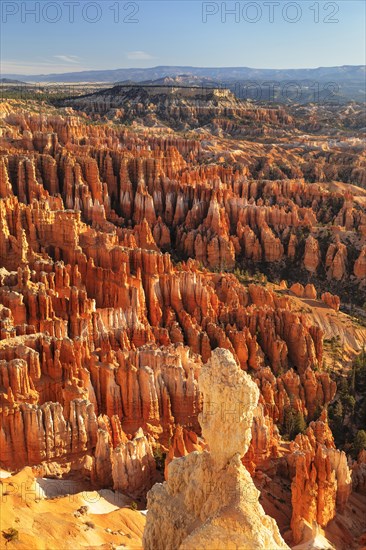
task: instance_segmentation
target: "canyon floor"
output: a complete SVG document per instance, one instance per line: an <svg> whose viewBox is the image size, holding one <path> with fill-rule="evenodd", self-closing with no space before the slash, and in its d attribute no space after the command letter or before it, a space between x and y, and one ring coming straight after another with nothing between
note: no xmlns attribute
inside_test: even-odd
<svg viewBox="0 0 366 550"><path fill-rule="evenodd" d="M0 104L0 386L1 548L70 548L189 548L190 539L211 550L214 533L230 548L228 525L252 516L253 525L267 524L257 539L238 528L235 541L256 540L257 547L362 549L366 543L366 172L364 108L361 104L281 106L239 100L229 91L208 91L119 86L69 99L4 99ZM215 432L227 448L240 434L244 385L257 397L247 408L251 435L232 452L240 454L241 462L230 458L222 471L216 438L205 438L205 399L212 404L212 418L223 417ZM221 500L229 505L219 512L220 532L210 529L202 539L197 526L218 510L211 481L234 479L247 493L234 498L223 491ZM218 369L219 357L237 385L225 402L202 391L205 373ZM205 511L199 516L195 507L207 490ZM154 498L168 503L166 517ZM199 481L191 487L187 481L187 472ZM229 391L222 379L222 395Z"/></svg>
<svg viewBox="0 0 366 550"><path fill-rule="evenodd" d="M65 548L73 550L78 547L108 549L117 546L123 548L142 548L142 537L145 521L144 514L131 508L132 500L120 495L116 496L110 489L95 491L87 483L37 478L29 467L15 475L5 478L2 492L1 527L3 534L15 528L19 534L9 541L2 537L0 548L38 549Z"/></svg>

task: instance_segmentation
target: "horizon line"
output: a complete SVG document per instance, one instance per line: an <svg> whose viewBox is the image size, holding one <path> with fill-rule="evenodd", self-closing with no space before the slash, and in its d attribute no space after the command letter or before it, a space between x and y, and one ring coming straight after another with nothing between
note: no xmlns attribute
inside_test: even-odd
<svg viewBox="0 0 366 550"><path fill-rule="evenodd" d="M4 73L0 70L0 76L6 78L6 77L27 76L27 77L34 76L38 77L43 76L69 75L74 74L104 72L111 72L127 70L144 71L148 70L165 68L170 69L174 68L177 69L243 69L267 71L283 71L290 70L294 71L299 70L311 70L337 68L350 67L362 67L366 68L366 64L344 64L340 65L326 65L311 67L300 67L296 68L292 67L278 68L256 67L252 67L244 65L226 66L205 66L183 65L157 65L146 67L119 67L112 69L88 69L47 73L12 73L8 72Z"/></svg>

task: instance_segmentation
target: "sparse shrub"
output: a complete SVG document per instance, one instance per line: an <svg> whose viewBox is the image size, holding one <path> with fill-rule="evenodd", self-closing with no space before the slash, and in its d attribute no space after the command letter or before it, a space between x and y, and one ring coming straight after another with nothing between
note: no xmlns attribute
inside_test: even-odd
<svg viewBox="0 0 366 550"><path fill-rule="evenodd" d="M302 412L298 411L297 411L295 415L295 436L300 433L302 433L306 430L307 426L307 425Z"/></svg>
<svg viewBox="0 0 366 550"><path fill-rule="evenodd" d="M87 521L86 520L85 525L91 529L95 529L95 525L94 523L90 521Z"/></svg>
<svg viewBox="0 0 366 550"><path fill-rule="evenodd" d="M130 506L130 509L136 511L138 508L138 506L136 502L134 501L130 504L129 508Z"/></svg>
<svg viewBox="0 0 366 550"><path fill-rule="evenodd" d="M352 447L353 453L356 458L357 456L361 450L366 450L366 431L364 430L359 430L356 434Z"/></svg>
<svg viewBox="0 0 366 550"><path fill-rule="evenodd" d="M233 272L233 273L239 282L243 284L248 283L248 282L250 278L249 273L245 270L239 268L235 268Z"/></svg>
<svg viewBox="0 0 366 550"><path fill-rule="evenodd" d="M153 450L153 455L155 460L156 466L156 467L159 471L163 471L165 466L165 463L166 453L163 452L161 447L159 446Z"/></svg>
<svg viewBox="0 0 366 550"><path fill-rule="evenodd" d="M18 530L11 527L11 528L2 531L2 534L3 536L6 540L6 544L9 542L14 541L19 539L19 534Z"/></svg>
<svg viewBox="0 0 366 550"><path fill-rule="evenodd" d="M364 349L358 356L355 360L353 365L352 374L352 380L351 385L358 387L362 385L366 384L366 350Z"/></svg>
<svg viewBox="0 0 366 550"><path fill-rule="evenodd" d="M293 407L291 407L285 410L283 428L284 432L283 437L290 440L294 439L299 433L303 433L306 429L307 425L303 415L300 411L296 411Z"/></svg>
<svg viewBox="0 0 366 550"><path fill-rule="evenodd" d="M349 394L345 394L342 398L342 403L344 407L345 410L350 413L353 414L356 403L356 401L354 396Z"/></svg>

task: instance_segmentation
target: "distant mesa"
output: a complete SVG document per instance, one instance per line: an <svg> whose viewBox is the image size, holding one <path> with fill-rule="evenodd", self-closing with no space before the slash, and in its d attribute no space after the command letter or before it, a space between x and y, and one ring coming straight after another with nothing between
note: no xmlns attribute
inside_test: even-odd
<svg viewBox="0 0 366 550"><path fill-rule="evenodd" d="M86 113L94 118L103 117L116 121L133 123L140 122L147 126L166 125L179 129L189 129L207 125L216 117L229 116L240 118L246 109L250 108L249 103L238 100L230 90L224 87L176 85L160 83L156 85L155 80L154 84L143 84L139 83L118 85L81 96L62 100L60 104Z"/></svg>
<svg viewBox="0 0 366 550"><path fill-rule="evenodd" d="M125 83L156 86L198 87L205 87L218 88L223 87L223 83L218 80L213 79L208 77L197 76L190 74L181 74L183 75L171 76L167 76L153 80L149 79L141 82L136 82L130 81Z"/></svg>
<svg viewBox="0 0 366 550"><path fill-rule="evenodd" d="M160 66L148 68L124 68L108 70L99 70L63 73L59 74L20 75L16 74L4 74L8 78L20 78L25 81L82 82L115 82L127 80L139 81L154 80L166 77L176 77L183 76L207 78L219 80L252 79L271 78L277 81L281 80L302 79L330 80L334 79L346 81L356 79L364 82L365 70L365 65L346 65L342 66L324 67L305 69L264 69L245 67L204 67L182 66Z"/></svg>
<svg viewBox="0 0 366 550"><path fill-rule="evenodd" d="M3 84L26 84L26 83L20 80L13 79L9 78L0 78L0 83Z"/></svg>
<svg viewBox="0 0 366 550"><path fill-rule="evenodd" d="M217 85L229 87L233 91L238 88L245 91L250 84L256 83L263 87L270 82L279 84L283 87L297 85L301 86L301 102L309 102L316 88L325 95L335 92L338 98L344 100L365 101L365 65L345 65L341 66L301 69L262 69L246 67L203 67L181 66L160 66L148 68L130 68L107 70L99 70L53 74L22 75L18 74L3 74L5 78L22 80L26 82L43 83L115 83L159 83L166 84L170 83L188 85ZM277 94L275 99L283 103L288 101L288 88L286 94ZM267 99L262 89L262 100ZM328 85L332 84L331 90ZM259 96L257 91L255 97Z"/></svg>

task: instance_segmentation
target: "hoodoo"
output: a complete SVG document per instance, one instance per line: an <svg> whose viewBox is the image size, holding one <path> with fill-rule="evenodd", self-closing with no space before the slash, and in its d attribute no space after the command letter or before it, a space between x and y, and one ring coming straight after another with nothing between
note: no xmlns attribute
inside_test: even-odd
<svg viewBox="0 0 366 550"><path fill-rule="evenodd" d="M273 105L240 100L230 93L188 88L138 85L52 101L40 95L28 101L10 98L0 103L0 490L7 500L1 502L0 537L7 549L141 547L146 520L145 547L149 549L185 549L329 547L345 550L364 547L366 496L366 318L364 310L366 275L366 161L360 105ZM29 479L44 492L30 504L10 488ZM85 502L84 490L97 491L101 501Z"/></svg>
<svg viewBox="0 0 366 550"><path fill-rule="evenodd" d="M203 410L199 418L203 434L209 446L209 451L195 452L171 462L168 468L168 481L154 486L148 494L148 511L143 543L145 550L185 550L196 548L211 550L215 548L268 549L288 548L280 534L275 520L266 515L259 501L259 494L248 472L241 462L241 458L248 450L252 436L251 431L254 410L259 400L259 389L248 374L241 370L230 351L219 348L214 350L210 359L200 372L199 383L203 396Z"/></svg>

